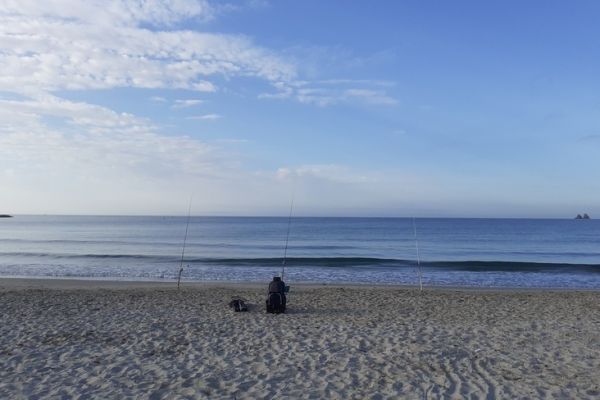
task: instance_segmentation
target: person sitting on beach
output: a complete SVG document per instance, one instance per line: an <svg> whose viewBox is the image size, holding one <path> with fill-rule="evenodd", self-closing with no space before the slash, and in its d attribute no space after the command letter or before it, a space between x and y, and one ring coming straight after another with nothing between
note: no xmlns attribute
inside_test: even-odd
<svg viewBox="0 0 600 400"><path fill-rule="evenodd" d="M281 298L281 305L283 310L281 311L285 312L286 304L287 301L285 293L285 284L279 276L275 276L269 285L268 290L268 294L267 307L269 310L269 300L272 294L279 294Z"/></svg>

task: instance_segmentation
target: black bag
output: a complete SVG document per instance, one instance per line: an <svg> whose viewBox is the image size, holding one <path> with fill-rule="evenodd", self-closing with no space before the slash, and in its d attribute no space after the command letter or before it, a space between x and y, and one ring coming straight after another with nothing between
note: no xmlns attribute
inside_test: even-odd
<svg viewBox="0 0 600 400"><path fill-rule="evenodd" d="M229 307L230 307L236 312L247 312L248 308L244 300L239 298L234 298L236 299L232 299L229 303Z"/></svg>

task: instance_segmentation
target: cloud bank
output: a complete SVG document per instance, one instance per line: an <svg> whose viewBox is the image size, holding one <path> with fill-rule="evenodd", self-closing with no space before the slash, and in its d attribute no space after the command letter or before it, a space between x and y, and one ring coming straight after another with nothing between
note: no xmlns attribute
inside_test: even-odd
<svg viewBox="0 0 600 400"><path fill-rule="evenodd" d="M212 192L200 202L206 210L239 209L239 193L252 193L246 198L264 205L263 192L273 205L281 201L288 183L277 178L282 173L253 171L243 167L240 157L227 149L245 141L225 140L206 143L189 134L169 132L151 120L88 102L67 100L62 93L70 91L110 90L122 88L189 91L206 97L220 92L234 79L252 79L272 87L268 94L255 93L257 98L290 100L321 106L358 101L379 106L394 106L397 102L386 93L386 87L372 82L347 80L309 81L301 79L296 64L271 50L260 46L246 35L210 33L181 28L182 24L198 27L218 17L224 8L204 0L66 1L0 0L0 170L5 186L1 207L10 212L60 212L64 210L79 212L121 210L125 212L172 212L191 191L206 190ZM352 180L344 167L327 165L299 167L294 173L302 179ZM204 100L199 98L168 100L163 93L149 97L152 102L181 110L202 107ZM189 120L218 121L223 115L215 112L186 116Z"/></svg>
<svg viewBox="0 0 600 400"><path fill-rule="evenodd" d="M202 33L186 30L154 30L146 28L146 23L161 28L188 18L210 18L210 7L204 2L179 1L111 2L31 2L11 1L4 5L0 18L0 66L3 71L0 81L0 90L22 93L59 90L104 89L119 87L187 89L203 92L214 92L219 88L207 78L217 75L231 77L240 76L253 77L270 81L291 80L295 74L294 66L287 63L268 50L254 45L251 40L243 36Z"/></svg>

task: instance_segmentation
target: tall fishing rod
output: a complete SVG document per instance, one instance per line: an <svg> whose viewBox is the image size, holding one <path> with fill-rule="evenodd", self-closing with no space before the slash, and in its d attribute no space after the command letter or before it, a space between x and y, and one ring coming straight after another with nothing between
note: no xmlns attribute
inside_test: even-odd
<svg viewBox="0 0 600 400"><path fill-rule="evenodd" d="M177 285L177 289L179 290L180 289L180 285L181 277L183 270L183 264L186 245L188 233L190 219L191 211L192 200L192 196L190 196L190 199L188 209L187 217L186 226L181 256L180 265L178 276Z"/></svg>
<svg viewBox="0 0 600 400"><path fill-rule="evenodd" d="M294 202L294 196L292 195L288 220L287 232L286 237L284 251L284 255L282 263L281 274L281 279L284 280L285 269L286 265L287 258L287 254L289 239L291 224L292 215Z"/></svg>
<svg viewBox="0 0 600 400"><path fill-rule="evenodd" d="M422 274L420 260L419 244L418 243L417 232L415 219L414 217L412 218L413 226L414 237L415 243L418 269L419 285L421 293L423 291Z"/></svg>

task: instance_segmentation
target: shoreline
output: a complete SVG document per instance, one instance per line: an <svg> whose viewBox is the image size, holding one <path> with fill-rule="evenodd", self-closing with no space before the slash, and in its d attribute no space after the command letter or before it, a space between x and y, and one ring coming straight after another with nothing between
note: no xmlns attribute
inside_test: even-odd
<svg viewBox="0 0 600 400"><path fill-rule="evenodd" d="M42 289L116 289L159 288L163 289L176 288L176 280L123 280L111 278L90 278L46 277L0 276L0 290L23 289L37 288ZM536 287L532 288L518 287L485 287L463 286L424 286L423 292L480 292L484 293L493 292L507 293L548 292L583 292L600 293L600 288L568 288L554 287L544 288ZM355 289L368 289L418 291L418 285L385 284L346 282L333 283L295 282L288 282L293 289L303 289L327 288L336 289L342 288ZM268 287L268 282L242 281L181 281L181 287L188 289L211 288L225 288L256 289Z"/></svg>

